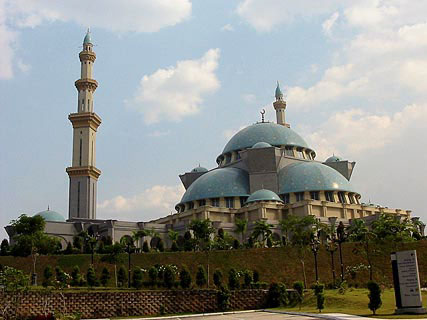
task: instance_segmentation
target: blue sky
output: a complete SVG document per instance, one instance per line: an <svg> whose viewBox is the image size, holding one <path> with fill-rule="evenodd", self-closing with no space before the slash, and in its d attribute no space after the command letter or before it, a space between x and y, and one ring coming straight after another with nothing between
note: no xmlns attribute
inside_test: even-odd
<svg viewBox="0 0 427 320"><path fill-rule="evenodd" d="M287 120L318 154L317 160L323 160L333 153L357 162L352 180L364 200L386 206L413 210L415 215L427 219L423 196L427 187L427 152L424 145L427 116L427 59L425 55L427 44L426 1L392 0L326 1L246 0L188 0L62 1L0 0L0 146L0 225L5 225L21 213L33 214L49 207L68 216L68 178L64 169L71 164L72 127L66 116L76 110L77 96L74 81L79 78L80 66L78 56L86 29L90 26L97 56L94 73L99 86L95 94L94 108L103 121L98 131L97 146L97 165L102 171L98 187L98 217L144 221L170 213L183 192L178 175L200 164L212 169L227 140L241 128L260 119L259 111L265 107L267 120L275 119L272 104L276 80L281 82L288 103ZM7 235L1 229L0 237Z"/></svg>

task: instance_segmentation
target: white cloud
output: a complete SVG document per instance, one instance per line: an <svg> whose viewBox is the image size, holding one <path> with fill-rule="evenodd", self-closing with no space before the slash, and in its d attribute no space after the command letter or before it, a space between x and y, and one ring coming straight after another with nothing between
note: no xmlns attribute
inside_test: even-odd
<svg viewBox="0 0 427 320"><path fill-rule="evenodd" d="M326 35L331 35L332 29L334 26L336 22L339 17L339 12L334 12L328 19L323 22L322 26L323 30Z"/></svg>
<svg viewBox="0 0 427 320"><path fill-rule="evenodd" d="M136 195L128 197L121 195L119 195L111 199L105 200L98 204L98 210L103 217L113 216L120 217L120 220L130 219L135 220L144 221L148 219L152 219L162 217L169 214L171 211L175 211L175 205L180 201L185 190L182 185L171 186L161 185L156 185L147 189Z"/></svg>
<svg viewBox="0 0 427 320"><path fill-rule="evenodd" d="M224 25L221 29L221 31L234 31L234 27L230 24L228 24Z"/></svg>
<svg viewBox="0 0 427 320"><path fill-rule="evenodd" d="M215 73L220 55L220 49L210 49L200 59L179 61L175 66L164 69L159 69L152 74L143 76L138 89L130 104L143 114L145 123L154 123L162 121L180 121L183 117L193 115L199 112L205 95L212 93L218 89L220 84Z"/></svg>
<svg viewBox="0 0 427 320"><path fill-rule="evenodd" d="M243 100L248 103L254 103L256 101L256 97L255 95L250 93L247 93L242 95Z"/></svg>
<svg viewBox="0 0 427 320"><path fill-rule="evenodd" d="M172 132L169 130L162 131L160 130L156 130L154 131L149 133L148 136L153 137L160 137L169 135Z"/></svg>
<svg viewBox="0 0 427 320"><path fill-rule="evenodd" d="M13 77L15 68L25 73L29 70L28 65L15 58L15 45L18 40L19 31L25 28L33 28L45 23L57 21L75 23L86 28L88 26L110 30L116 32L155 32L165 27L176 25L190 17L192 6L190 0L124 0L120 1L110 0L96 0L88 1L84 0L62 1L40 0L0 0L0 79L9 79Z"/></svg>

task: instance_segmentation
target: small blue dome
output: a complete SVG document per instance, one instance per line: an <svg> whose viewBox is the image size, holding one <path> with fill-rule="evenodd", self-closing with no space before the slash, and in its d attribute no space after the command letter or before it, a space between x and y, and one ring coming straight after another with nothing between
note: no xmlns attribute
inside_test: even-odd
<svg viewBox="0 0 427 320"><path fill-rule="evenodd" d="M259 201L276 201L283 202L277 194L272 191L265 189L260 189L251 194L247 200L246 203L249 203Z"/></svg>
<svg viewBox="0 0 427 320"><path fill-rule="evenodd" d="M272 147L269 143L263 142L258 142L252 146L253 149L258 148L265 148Z"/></svg>
<svg viewBox="0 0 427 320"><path fill-rule="evenodd" d="M348 180L337 171L329 166L316 162L299 162L288 165L279 171L279 194L308 191L339 191L356 192L355 190Z"/></svg>
<svg viewBox="0 0 427 320"><path fill-rule="evenodd" d="M46 210L38 213L34 215L43 217L45 221L56 222L64 222L66 221L64 217L59 213L55 211L50 210Z"/></svg>
<svg viewBox="0 0 427 320"><path fill-rule="evenodd" d="M88 30L84 38L83 45L88 44L92 44L91 35L89 30Z"/></svg>
<svg viewBox="0 0 427 320"><path fill-rule="evenodd" d="M334 155L332 156L325 160L327 161L325 161L326 163L331 162L337 162L342 161L344 160L340 157Z"/></svg>
<svg viewBox="0 0 427 320"><path fill-rule="evenodd" d="M248 173L243 170L235 168L219 168L206 173L201 176L195 181L190 186L186 191L181 199L181 203L210 198L212 198L242 196L249 196L249 180Z"/></svg>
<svg viewBox="0 0 427 320"><path fill-rule="evenodd" d="M199 166L191 170L191 172L196 173L208 172L208 169L200 166L199 164Z"/></svg>
<svg viewBox="0 0 427 320"><path fill-rule="evenodd" d="M265 122L261 122L249 126L241 130L232 137L226 145L222 153L223 154L231 152L250 148L258 142L264 142L277 147L288 145L306 148L309 149L308 145L301 136L291 129L285 126L279 125L275 123Z"/></svg>

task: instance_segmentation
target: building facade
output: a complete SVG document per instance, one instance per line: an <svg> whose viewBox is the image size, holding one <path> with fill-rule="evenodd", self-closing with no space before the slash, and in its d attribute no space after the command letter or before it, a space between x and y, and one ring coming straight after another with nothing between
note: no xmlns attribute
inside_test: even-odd
<svg viewBox="0 0 427 320"><path fill-rule="evenodd" d="M265 122L263 112L261 121L246 127L232 137L216 160L218 166L210 170L199 166L179 176L186 190L174 213L148 222L135 222L121 221L115 218L106 220L96 219L97 183L101 172L96 166L96 133L102 119L94 112L94 93L98 85L97 81L93 79L93 65L96 58L89 30L83 41L83 49L79 55L81 63L81 78L75 82L78 93L77 112L68 115L73 127L73 148L72 165L65 170L69 176L69 211L67 220L59 213L49 210L37 213L46 219L46 233L61 239L63 247L82 231L88 231L99 236L110 236L114 242L139 230L155 231L169 246L168 230L178 231L181 237L187 230L192 219L210 219L215 228L221 228L237 238L234 232L236 219L248 219L247 237L252 231L255 221L264 220L273 225L273 236L280 240L281 234L279 222L291 215L303 216L312 215L324 223L334 224L341 221L347 225L354 219L375 220L381 213L390 214L405 218L410 216L411 210L394 209L362 202L361 196L350 182L355 163L334 155L323 161L316 161L316 153L305 141L286 121L286 103L278 82L276 88L273 106L276 112L276 123ZM13 244L13 229L8 225L6 229Z"/></svg>

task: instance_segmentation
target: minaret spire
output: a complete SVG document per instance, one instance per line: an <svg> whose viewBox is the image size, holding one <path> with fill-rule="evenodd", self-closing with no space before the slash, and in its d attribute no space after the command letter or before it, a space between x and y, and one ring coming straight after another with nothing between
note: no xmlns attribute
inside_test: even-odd
<svg viewBox="0 0 427 320"><path fill-rule="evenodd" d="M96 219L96 208L97 182L101 172L95 165L96 156L95 147L97 129L101 123L101 119L94 111L93 95L98 85L97 81L93 79L93 65L96 59L96 55L93 51L93 45L89 28L83 40L83 48L79 55L81 63L81 77L75 83L78 93L78 97L77 112L69 115L68 117L73 126L73 145L72 166L66 169L70 179L69 194L69 219L81 218L84 219Z"/></svg>
<svg viewBox="0 0 427 320"><path fill-rule="evenodd" d="M286 102L284 98L283 94L280 88L279 81L277 81L277 84L275 92L275 96L276 100L273 104L274 107L276 111L276 114L277 124L282 125L287 127L291 126L285 122L285 116Z"/></svg>

